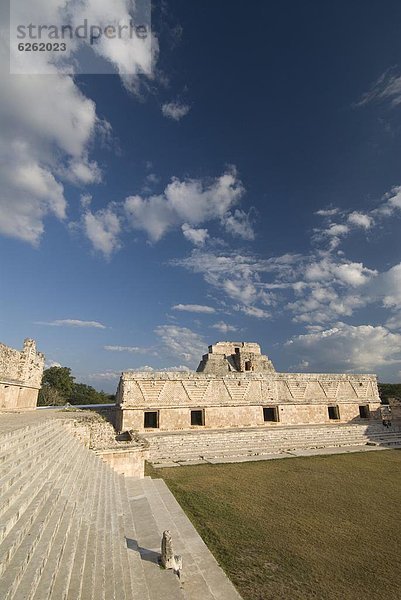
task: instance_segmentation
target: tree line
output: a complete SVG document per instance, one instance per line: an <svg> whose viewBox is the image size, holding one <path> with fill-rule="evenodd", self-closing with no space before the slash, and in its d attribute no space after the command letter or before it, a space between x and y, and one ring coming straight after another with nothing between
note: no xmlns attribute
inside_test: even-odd
<svg viewBox="0 0 401 600"><path fill-rule="evenodd" d="M38 406L59 406L68 403L72 405L97 404L115 403L115 394L108 394L103 391L98 391L91 386L81 383L75 382L75 378L71 373L71 369L67 367L58 367L54 366L44 370L42 381L42 387L39 393L38 402Z"/></svg>

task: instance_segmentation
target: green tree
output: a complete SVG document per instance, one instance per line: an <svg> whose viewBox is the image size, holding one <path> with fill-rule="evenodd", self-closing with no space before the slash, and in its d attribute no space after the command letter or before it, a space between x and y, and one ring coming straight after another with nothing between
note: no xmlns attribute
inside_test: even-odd
<svg viewBox="0 0 401 600"><path fill-rule="evenodd" d="M106 394L103 391L99 392L91 386L85 384L79 383L74 383L73 390L72 394L69 400L71 404L77 405L84 404L96 404L113 403L115 400L115 396Z"/></svg>
<svg viewBox="0 0 401 600"><path fill-rule="evenodd" d="M74 378L71 374L71 369L66 367L58 367L54 366L44 370L42 381L42 387L39 393L38 404L39 406L48 405L64 405L69 399L73 391L74 383Z"/></svg>
<svg viewBox="0 0 401 600"><path fill-rule="evenodd" d="M38 404L40 406L54 406L65 405L65 400L60 394L57 389L53 388L47 385L42 387L39 393Z"/></svg>
<svg viewBox="0 0 401 600"><path fill-rule="evenodd" d="M54 366L49 368L44 371L42 381L42 387L49 386L58 391L61 396L67 400L72 394L74 386L74 382L75 378L71 374L71 369L66 367L58 367Z"/></svg>
<svg viewBox="0 0 401 600"><path fill-rule="evenodd" d="M379 393L383 403L388 403L388 398L392 397L401 398L401 384L379 383L378 385L379 389Z"/></svg>
<svg viewBox="0 0 401 600"><path fill-rule="evenodd" d="M91 386L84 384L75 382L75 377L71 375L71 369L67 367L50 367L44 371L42 379L42 387L39 393L38 406L53 406L64 405L68 402L75 405L115 403L115 395L107 394L103 391L99 392Z"/></svg>

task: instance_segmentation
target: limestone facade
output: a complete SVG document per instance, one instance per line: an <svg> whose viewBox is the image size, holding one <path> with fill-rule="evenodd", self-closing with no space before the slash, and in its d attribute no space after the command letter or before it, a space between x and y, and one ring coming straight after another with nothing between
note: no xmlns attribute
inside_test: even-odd
<svg viewBox="0 0 401 600"><path fill-rule="evenodd" d="M30 410L36 407L38 394L41 384L45 359L44 355L36 350L36 344L34 340L30 339L25 339L22 352L0 343L0 410Z"/></svg>
<svg viewBox="0 0 401 600"><path fill-rule="evenodd" d="M197 372L126 372L122 374L117 392L117 430L133 429L138 431L155 430L167 431L197 429L211 429L241 427L273 427L279 425L325 424L342 423L365 423L370 419L380 419L380 401L376 375L277 373L270 360L261 354L258 344L224 342L209 347L209 354L203 357Z"/></svg>

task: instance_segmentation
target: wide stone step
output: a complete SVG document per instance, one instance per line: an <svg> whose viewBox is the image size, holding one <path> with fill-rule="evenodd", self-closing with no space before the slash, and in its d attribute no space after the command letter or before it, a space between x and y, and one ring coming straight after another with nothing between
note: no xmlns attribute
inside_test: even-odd
<svg viewBox="0 0 401 600"><path fill-rule="evenodd" d="M90 524L88 541L86 551L84 568L82 578L81 596L82 600L95 600L94 592L104 584L103 579L103 574L100 575L100 581L96 581L96 577L101 571L101 565L104 570L104 564L100 565L104 551L104 544L103 540L104 530L104 510L105 478L106 480L105 468L101 468L98 498L97 499L95 510L92 512ZM68 599L72 596L69 589Z"/></svg>
<svg viewBox="0 0 401 600"><path fill-rule="evenodd" d="M150 600L149 591L146 583L142 559L139 550L137 535L135 527L135 522L132 514L128 491L125 478L120 476L119 481L121 503L119 517L119 526L124 532L126 547L125 558L123 564L128 565L128 569L131 576L131 588L132 596L127 596L133 600Z"/></svg>
<svg viewBox="0 0 401 600"><path fill-rule="evenodd" d="M8 488L12 486L23 474L28 469L34 468L39 463L49 454L46 449L48 445L47 443L41 443L37 448L37 452L29 452L21 461L17 460L16 463L10 462L3 463L0 468L0 496L1 498ZM52 436L48 443L51 444L57 437Z"/></svg>
<svg viewBox="0 0 401 600"><path fill-rule="evenodd" d="M27 470L27 479L23 478L17 480L7 491L2 497L0 501L2 509L0 519L0 544L2 543L4 539L19 520L21 520L21 528L24 521L29 524L35 513L35 506L39 507L41 503L46 497L47 492L43 489L47 482L49 477L54 475L58 468L58 461L66 452L70 451L71 445L71 441L64 441L56 440L56 445L53 449L53 454L43 460L43 464L35 465L36 471ZM24 529L21 529L20 536L26 533ZM0 546L0 563L1 563L1 546ZM4 565L0 564L0 574L1 570ZM38 498L40 504L34 502Z"/></svg>
<svg viewBox="0 0 401 600"><path fill-rule="evenodd" d="M76 473L75 468L71 469L69 464L61 464L58 473L56 481L48 481L46 485L51 489L50 494L34 520L30 525L29 530L25 531L19 545L8 563L5 571L0 581L0 588L3 594L3 600L8 600L12 598L21 580L38 543L40 542L42 535L49 521L53 518L54 512L64 494L69 494L72 485L73 485ZM78 449L76 445L75 451L71 456L72 462L78 454ZM4 540L2 545L8 543L8 537ZM57 526L59 514L57 512L56 524ZM19 522L15 525L18 529Z"/></svg>
<svg viewBox="0 0 401 600"><path fill-rule="evenodd" d="M68 484L63 489L58 501L53 510L52 515L42 533L40 539L33 552L13 598L24 600L32 600L42 574L55 574L72 524L76 515L76 510L79 505L79 499L86 481L86 473L88 466L88 456L79 453Z"/></svg>
<svg viewBox="0 0 401 600"><path fill-rule="evenodd" d="M20 463L16 472L11 471L4 477L7 482L4 486L0 499L0 522L3 521L3 513L11 508L16 501L20 502L21 497L24 495L28 487L31 488L31 497L34 492L36 484L38 490L43 484L43 474L46 473L51 463L65 445L65 441L61 440L57 436L49 440L49 444L41 446L33 462L30 457L24 462ZM11 483L9 479L10 473L13 473ZM0 474L3 474L3 468L0 468Z"/></svg>
<svg viewBox="0 0 401 600"><path fill-rule="evenodd" d="M171 531L176 551L183 556L183 565L182 580L184 595L187 600L201 600L205 599L222 600L240 600L241 597L218 564L186 515L171 493L163 480L156 480L144 481L144 486L160 531L167 528Z"/></svg>
<svg viewBox="0 0 401 600"><path fill-rule="evenodd" d="M232 447L236 448L240 447L247 448L250 444L255 447L266 445L275 446L279 447L284 445L293 444L316 443L321 443L334 442L343 443L356 441L364 443L370 442L369 438L353 436L354 437L328 438L309 438L272 440L256 440L251 438L247 441L239 441L235 443L232 441L216 440L216 443L210 443L206 444L198 443L191 443L191 440L186 441L188 442L179 446L172 446L166 443L166 444L151 448L152 452L160 451L161 452L173 452L188 448L197 449L221 448ZM380 438L371 438L374 439L382 439Z"/></svg>
<svg viewBox="0 0 401 600"><path fill-rule="evenodd" d="M292 452L323 449L328 448L348 448L369 445L376 445L382 447L397 447L401 445L401 434L398 429L391 431L385 430L381 424L372 425L348 425L326 426L283 427L264 429L235 430L207 432L167 433L156 433L147 438L150 445L150 460L154 465L183 464L196 464L209 460L213 462L226 459L234 461L236 457L241 460L253 457L273 456Z"/></svg>
<svg viewBox="0 0 401 600"><path fill-rule="evenodd" d="M84 516L90 505L91 496L94 494L94 481L97 472L95 458L89 454L86 469L82 477L81 488L80 492L76 495L75 508L70 517L69 527L65 529L60 528L58 545L59 551L57 552L52 549L32 600L42 600L45 598L56 598L61 599L66 597L79 536Z"/></svg>
<svg viewBox="0 0 401 600"><path fill-rule="evenodd" d="M225 436L217 433L214 438L205 439L201 437L186 436L177 441L168 437L156 441L150 440L150 448L161 448L167 446L177 448L190 444L193 445L201 445L204 447L221 443L238 444L243 444L250 441L259 442L263 442L278 443L284 440L292 440L296 441L308 439L309 440L321 440L323 441L336 439L340 440L345 439L364 439L366 440L380 438L391 438L395 436L399 437L401 433L397 432L368 434L361 432L343 432L339 434L334 433L323 435L316 435L312 432L305 432L301 434L293 435L282 433L281 435L267 436L255 436L251 434L246 437Z"/></svg>
<svg viewBox="0 0 401 600"><path fill-rule="evenodd" d="M64 559L59 568L50 597L53 600L58 600L61 598L67 598L70 600L75 600L81 598L81 594L85 569L87 574L90 573L93 565L90 561L92 548L89 548L89 543L93 543L93 535L91 538L91 533L96 526L96 513L99 495L101 493L100 486L103 474L103 469L99 467L98 461L95 460L96 467L93 474L92 480L90 483L86 503L83 507L79 529L75 536L71 531L69 548L66 551ZM39 596L36 600L42 600Z"/></svg>
<svg viewBox="0 0 401 600"><path fill-rule="evenodd" d="M135 524L138 548L141 556L145 580L151 600L177 600L185 598L182 591L178 577L171 571L166 571L159 568L158 559L160 553L161 537L158 530L152 511L141 484L142 480L130 478L126 478L126 484L132 513Z"/></svg>
<svg viewBox="0 0 401 600"><path fill-rule="evenodd" d="M8 444L7 450L4 450L0 455L0 469L8 470L11 465L14 466L21 462L25 457L36 453L37 449L48 442L48 440L52 439L59 433L59 429L53 426L51 427L36 428L35 431L24 437L14 444Z"/></svg>
<svg viewBox="0 0 401 600"><path fill-rule="evenodd" d="M4 461L11 453L20 448L25 448L31 444L34 437L42 433L48 433L54 430L58 427L58 423L51 421L33 424L4 433L4 432L0 434L0 463Z"/></svg>

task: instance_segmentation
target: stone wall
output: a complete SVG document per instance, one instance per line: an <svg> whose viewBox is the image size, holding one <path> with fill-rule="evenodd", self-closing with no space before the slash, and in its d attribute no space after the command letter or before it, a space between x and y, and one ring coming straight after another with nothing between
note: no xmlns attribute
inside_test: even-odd
<svg viewBox="0 0 401 600"><path fill-rule="evenodd" d="M360 406L366 406L370 419L379 419L380 401L376 375L320 374L287 374L274 372L267 373L250 373L232 372L221 377L202 373L137 373L127 372L122 375L117 394L117 430L133 429L144 431L144 412L157 412L158 428L166 431L196 428L244 427L311 424L321 424L337 422L366 422L360 415ZM191 425L191 410L203 410L203 425ZM263 408L275 408L276 421L266 421ZM339 419L330 419L328 406L337 407Z"/></svg>
<svg viewBox="0 0 401 600"><path fill-rule="evenodd" d="M45 358L43 354L37 351L35 341L31 339L25 339L22 352L0 343L0 410L29 410L35 408L40 387L43 373Z"/></svg>
<svg viewBox="0 0 401 600"><path fill-rule="evenodd" d="M216 376L223 376L231 372L275 372L273 364L267 356L261 354L260 344L247 342L219 342L208 347L208 354L204 354L196 371L208 374L212 374Z"/></svg>

